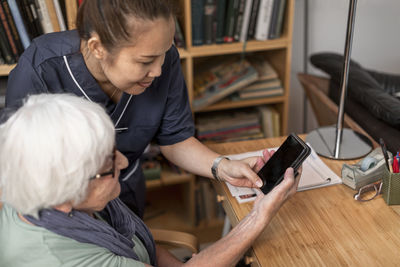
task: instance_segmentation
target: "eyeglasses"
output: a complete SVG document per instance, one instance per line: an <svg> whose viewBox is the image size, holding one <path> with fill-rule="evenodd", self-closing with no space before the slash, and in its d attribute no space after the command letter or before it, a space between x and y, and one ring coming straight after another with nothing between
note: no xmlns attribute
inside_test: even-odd
<svg viewBox="0 0 400 267"><path fill-rule="evenodd" d="M112 155L112 169L110 171L102 173L97 174L94 176L89 179L91 180L96 179L100 179L99 178L111 175L113 179L115 177L116 163L116 148L114 148Z"/></svg>
<svg viewBox="0 0 400 267"><path fill-rule="evenodd" d="M382 182L380 181L381 182L377 182L367 185L366 185L360 188L358 192L354 195L354 199L363 202L368 201L373 199L381 193L382 187Z"/></svg>

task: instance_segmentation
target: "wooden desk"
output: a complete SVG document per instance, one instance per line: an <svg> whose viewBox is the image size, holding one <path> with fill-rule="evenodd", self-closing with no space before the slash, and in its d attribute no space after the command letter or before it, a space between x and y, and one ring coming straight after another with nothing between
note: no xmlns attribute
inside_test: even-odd
<svg viewBox="0 0 400 267"><path fill-rule="evenodd" d="M387 206L381 196L371 201L362 203L352 199L355 191L344 185L336 185L327 187L300 192L286 202L252 247L253 266L386 266L400 266L400 225L399 206ZM222 154L234 154L258 150L268 147L279 146L285 138L271 138L260 140L208 145L213 150ZM225 184L215 183L218 194L225 196L223 203L224 208L232 224L236 225L252 208L252 203L239 204L231 195ZM340 176L342 161L335 161L323 158L324 162L335 172ZM347 161L351 163L356 161Z"/></svg>

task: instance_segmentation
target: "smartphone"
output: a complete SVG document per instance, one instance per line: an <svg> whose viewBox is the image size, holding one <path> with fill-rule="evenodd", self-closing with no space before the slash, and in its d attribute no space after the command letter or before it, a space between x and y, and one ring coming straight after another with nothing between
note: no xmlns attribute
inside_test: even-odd
<svg viewBox="0 0 400 267"><path fill-rule="evenodd" d="M311 152L311 148L306 144L295 134L291 133L284 142L273 155L258 172L258 176L262 179L264 185L260 188L264 195L268 193L283 180L286 169L290 167L294 169L295 174L305 159L309 156Z"/></svg>

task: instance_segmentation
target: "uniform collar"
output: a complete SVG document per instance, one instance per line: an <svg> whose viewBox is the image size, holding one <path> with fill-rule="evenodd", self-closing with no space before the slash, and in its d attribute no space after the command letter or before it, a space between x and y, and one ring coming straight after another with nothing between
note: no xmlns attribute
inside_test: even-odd
<svg viewBox="0 0 400 267"><path fill-rule="evenodd" d="M105 94L93 76L88 69L84 61L83 56L79 50L75 53L66 55L64 59L68 65L71 77L74 81L78 88L78 95L81 95L89 100L100 104L106 108L107 112L111 117L117 128L120 120L130 101L133 96L123 93L118 103L116 104Z"/></svg>

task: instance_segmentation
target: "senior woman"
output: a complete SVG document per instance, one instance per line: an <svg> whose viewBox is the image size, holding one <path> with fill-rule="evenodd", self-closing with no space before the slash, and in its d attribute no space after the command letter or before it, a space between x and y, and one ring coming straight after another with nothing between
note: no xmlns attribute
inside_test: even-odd
<svg viewBox="0 0 400 267"><path fill-rule="evenodd" d="M139 217L132 212L118 198L120 191L119 177L120 170L128 166L127 159L115 147L115 129L105 110L97 104L71 95L43 95L30 96L21 107L0 126L0 183L4 205L0 213L0 266L142 266L146 265L169 266L191 265L196 266L229 266L234 265L266 226L285 200L295 192L297 185L291 168L286 172L284 181L270 193L257 200L252 211L225 237L193 257L187 263L181 263L164 249L155 246L151 233ZM245 159L257 170L262 162L258 157ZM265 153L266 159L270 155Z"/></svg>

